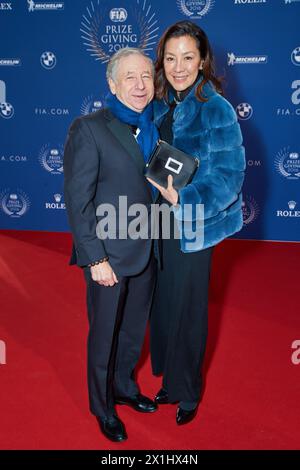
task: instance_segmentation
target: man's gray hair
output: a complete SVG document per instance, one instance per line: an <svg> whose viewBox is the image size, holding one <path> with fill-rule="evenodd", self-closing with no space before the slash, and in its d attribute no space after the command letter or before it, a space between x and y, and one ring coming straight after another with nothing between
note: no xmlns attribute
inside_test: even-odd
<svg viewBox="0 0 300 470"><path fill-rule="evenodd" d="M106 74L107 82L110 78L114 81L116 80L118 64L121 59L129 56L133 54L138 54L144 57L148 60L151 65L152 70L152 74L154 77L154 65L152 59L144 53L142 49L129 47L125 47L116 52L110 59L107 66Z"/></svg>

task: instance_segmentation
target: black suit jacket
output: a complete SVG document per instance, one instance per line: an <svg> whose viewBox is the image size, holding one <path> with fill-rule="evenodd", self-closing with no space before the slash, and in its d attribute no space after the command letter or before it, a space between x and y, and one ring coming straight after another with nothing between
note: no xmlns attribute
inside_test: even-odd
<svg viewBox="0 0 300 470"><path fill-rule="evenodd" d="M78 118L71 125L65 146L64 161L64 193L69 223L73 237L73 247L70 264L76 264L82 267L107 256L112 267L117 275L128 276L140 273L148 263L152 246L151 238L145 239L119 239L119 226L117 232L117 239L99 239L96 233L96 226L101 217L96 216L96 210L99 204L108 203L116 208L117 221L119 216L119 196L127 196L128 207L133 204L140 203L147 207L150 228L150 209L153 199L150 187L144 176L144 160L142 154L129 126L121 122L107 109L102 109L92 114ZM128 217L128 222L135 217Z"/></svg>

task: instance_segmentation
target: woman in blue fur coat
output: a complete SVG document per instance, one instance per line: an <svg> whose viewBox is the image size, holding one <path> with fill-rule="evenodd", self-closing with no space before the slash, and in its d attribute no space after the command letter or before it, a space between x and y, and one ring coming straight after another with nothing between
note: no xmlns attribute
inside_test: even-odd
<svg viewBox="0 0 300 470"><path fill-rule="evenodd" d="M201 394L202 384L201 370L206 346L207 330L209 276L213 246L242 229L242 199L241 190L244 177L245 161L241 132L234 109L222 95L221 85L214 73L212 50L206 35L202 29L190 21L183 21L169 27L159 42L156 66L156 84L155 121L160 131L161 138L186 153L199 158L200 165L191 182L178 192L172 187L172 177L168 176L168 187L164 188L151 181L160 192L159 203L167 203L173 207L172 232L170 239L160 239L161 262L151 316L151 356L153 373L163 375L162 387L154 399L159 404L179 402L176 417L177 424L185 424L195 417ZM192 209L190 213L184 209L188 203ZM181 236L176 238L176 226Z"/></svg>

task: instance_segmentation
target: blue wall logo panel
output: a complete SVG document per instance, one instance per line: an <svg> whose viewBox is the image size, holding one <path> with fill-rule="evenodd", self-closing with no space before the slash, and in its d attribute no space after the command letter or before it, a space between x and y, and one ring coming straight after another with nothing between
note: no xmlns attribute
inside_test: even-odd
<svg viewBox="0 0 300 470"><path fill-rule="evenodd" d="M218 74L224 78L225 95L235 108L243 132L247 162L243 207L244 227L235 238L292 241L300 241L300 145L299 136L300 114L300 37L299 32L300 0L171 0L165 3L160 0L74 0L56 1L11 0L0 4L0 228L26 230L68 231L63 190L63 146L69 126L75 117L97 111L102 107L108 89L105 76L106 63L114 52L125 46L141 47L153 59L159 37L170 24L180 20L190 19L200 25L207 33L214 49Z"/></svg>

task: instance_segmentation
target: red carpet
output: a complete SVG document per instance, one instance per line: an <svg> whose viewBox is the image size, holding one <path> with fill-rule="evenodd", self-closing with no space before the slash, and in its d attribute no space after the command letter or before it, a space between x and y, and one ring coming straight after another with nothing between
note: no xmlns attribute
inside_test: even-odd
<svg viewBox="0 0 300 470"><path fill-rule="evenodd" d="M125 421L129 439L123 444L112 444L100 434L95 419L89 414L85 371L87 322L86 318L84 282L80 269L67 265L71 243L69 235L58 233L1 231L0 236L0 271L1 283L0 340L6 343L6 364L0 365L0 449L270 449L300 449L300 366L292 363L292 342L300 338L299 280L298 267L300 244L243 241L231 240L218 246L214 255L210 304L210 332L205 367L207 371L205 393L196 418L192 423L182 427L175 425L175 405L161 406L158 412L151 415L140 414L127 407L118 407L119 416ZM160 379L152 377L146 340L137 378L144 393L152 397L160 385Z"/></svg>

